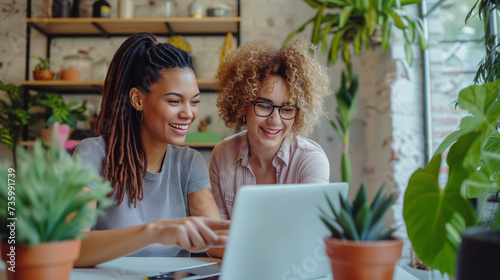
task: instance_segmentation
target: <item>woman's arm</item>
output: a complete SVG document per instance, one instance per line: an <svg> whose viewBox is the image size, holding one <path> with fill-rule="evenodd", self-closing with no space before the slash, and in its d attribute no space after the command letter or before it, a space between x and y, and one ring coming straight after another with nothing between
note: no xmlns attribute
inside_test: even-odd
<svg viewBox="0 0 500 280"><path fill-rule="evenodd" d="M229 214L224 200L222 196L222 192L220 182L220 165L221 163L220 158L222 151L221 145L220 143L214 147L212 154L209 168L209 172L210 182L212 189L212 194L219 212L222 219L229 220Z"/></svg>
<svg viewBox="0 0 500 280"><path fill-rule="evenodd" d="M157 243L169 246L176 245L180 248L190 251L204 251L213 245L224 245L226 241L226 237L220 238L215 231L223 231L229 229L229 221L225 221L203 217L188 217L184 218L171 220L161 220L146 224L119 229L96 231L88 231L86 236L82 241L82 245L79 256L75 263L75 267L86 267L91 266L130 254L152 244Z"/></svg>
<svg viewBox="0 0 500 280"><path fill-rule="evenodd" d="M220 220L221 218L217 206L213 197L210 189L201 189L203 190L196 191L188 195L188 202L190 214L192 216L200 216ZM208 255L214 257L223 258L224 248L210 248L207 252ZM220 236L227 236L228 232L228 228L217 232Z"/></svg>

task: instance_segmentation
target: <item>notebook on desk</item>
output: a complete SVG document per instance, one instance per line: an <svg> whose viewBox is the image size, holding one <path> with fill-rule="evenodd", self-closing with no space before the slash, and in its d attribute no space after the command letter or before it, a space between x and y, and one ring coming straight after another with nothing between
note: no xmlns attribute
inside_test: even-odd
<svg viewBox="0 0 500 280"><path fill-rule="evenodd" d="M201 266L194 270L186 269L181 272L187 277L174 278L174 274L169 278L156 278L159 279L195 279L248 280L315 279L323 277L331 273L329 261L325 251L324 238L329 235L329 231L320 220L318 206L327 209L327 203L324 195L325 193L331 198L335 205L339 205L338 194L347 195L348 187L347 183L332 183L328 184L294 184L245 186L239 189L237 194L229 233L229 237L220 271L214 271L214 265L207 266L205 275Z"/></svg>

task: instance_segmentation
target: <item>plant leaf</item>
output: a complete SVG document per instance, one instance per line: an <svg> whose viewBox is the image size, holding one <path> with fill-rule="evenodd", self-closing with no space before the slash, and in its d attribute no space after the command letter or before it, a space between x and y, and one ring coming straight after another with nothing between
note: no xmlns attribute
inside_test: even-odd
<svg viewBox="0 0 500 280"><path fill-rule="evenodd" d="M437 184L437 179L441 163L441 155L439 154L433 157L430 162L422 169L417 170L411 177L404 198L403 216L406 223L408 235L418 256L424 263L432 268L437 268L442 272L454 275L455 269L455 263L458 247L455 246L455 242L451 238L446 228L451 226L458 232L463 232L466 227L474 225L476 221L475 213L469 201L462 196L459 190L452 190L446 189L443 192ZM457 228L457 224L450 224L452 219L463 219L463 227Z"/></svg>
<svg viewBox="0 0 500 280"><path fill-rule="evenodd" d="M352 6L345 6L342 10L340 14L339 29L342 29L345 25L346 23L349 19L351 13L354 7Z"/></svg>

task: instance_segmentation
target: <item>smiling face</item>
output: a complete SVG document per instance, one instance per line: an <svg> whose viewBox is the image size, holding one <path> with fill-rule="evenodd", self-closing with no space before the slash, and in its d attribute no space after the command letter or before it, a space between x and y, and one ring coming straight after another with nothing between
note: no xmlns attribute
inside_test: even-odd
<svg viewBox="0 0 500 280"><path fill-rule="evenodd" d="M200 93L195 75L191 69L187 68L176 68L161 71L162 77L159 82L152 85L150 89L150 93L146 95L141 93L138 95L140 99L140 108L135 108L143 111L144 117L140 125L140 130L143 143L160 144L170 144L179 145L184 143L186 134L189 127L198 116L199 112ZM131 98L136 98L132 95Z"/></svg>
<svg viewBox="0 0 500 280"><path fill-rule="evenodd" d="M289 133L294 123L294 119L288 120L283 119L280 117L278 108L274 108L273 113L267 117L256 116L253 104L249 104L246 109L246 123L250 146L259 149L272 149L276 151L278 150L283 140ZM271 92L260 92L256 100L254 101L262 101L279 106L287 104L290 98L290 94L288 92L288 86L283 78L275 76L271 76L264 81L264 88L271 88Z"/></svg>

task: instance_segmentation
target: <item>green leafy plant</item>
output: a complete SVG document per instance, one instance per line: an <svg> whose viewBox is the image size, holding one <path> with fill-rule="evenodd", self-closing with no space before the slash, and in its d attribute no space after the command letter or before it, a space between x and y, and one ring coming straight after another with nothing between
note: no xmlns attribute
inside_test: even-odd
<svg viewBox="0 0 500 280"><path fill-rule="evenodd" d="M0 142L5 145L8 149L12 150L14 165L16 162L16 148L19 142L23 126L31 124L40 118L40 114L29 114L28 109L35 106L40 106L39 101L42 95L28 95L26 99L24 97L24 88L11 83L6 84L0 81L0 90L5 92L8 99L0 99Z"/></svg>
<svg viewBox="0 0 500 280"><path fill-rule="evenodd" d="M391 37L391 31L393 27L402 30L404 34L406 58L410 66L413 61L413 55L411 47L417 37L422 50L427 48L427 43L423 33L422 23L421 19L408 14L404 11L403 6L421 2L419 0L304 0L308 5L317 10L316 14L295 30L290 33L284 43L288 42L292 38L304 30L312 23L311 43L320 46L323 53L328 52L328 64L333 64L337 61L338 51L342 53L342 58L346 65L346 73L342 72L341 87L336 93L336 98L338 103L337 114L331 124L342 139L344 144L341 165L342 181L351 183L351 168L349 154L349 137L350 125L356 113L358 86L358 77L352 73L351 48L356 56L360 56L363 45L369 51L373 43L381 44L384 51L388 49Z"/></svg>
<svg viewBox="0 0 500 280"><path fill-rule="evenodd" d="M407 61L411 66L413 59L411 44L418 38L421 49L427 49L427 43L423 31L421 19L405 12L403 6L420 2L420 0L308 0L303 0L318 12L298 28L289 34L287 41L297 34L303 31L310 23L314 26L311 36L311 42L316 45L321 44L321 49L324 54L328 49L328 62L333 65L336 61L338 52L341 51L342 57L347 66L348 76L352 78L351 65L351 51L348 45L353 44L354 53L359 56L363 45L368 51L374 34L379 30L382 46L384 51L388 49L390 40L391 30L394 27L404 31L405 47Z"/></svg>
<svg viewBox="0 0 500 280"><path fill-rule="evenodd" d="M494 191L499 191L500 165L500 102L499 95L500 79L494 82L482 85L474 85L460 91L457 106L468 111L469 115L462 118L459 129L447 137L438 148L430 162L423 168L417 170L410 179L404 198L403 216L406 223L407 231L415 251L423 263L430 267L455 276L457 254L461 241L461 235L466 229L477 225L479 221L467 197L479 197ZM444 190L440 187L438 178L442 155L450 147L446 160L449 167L449 174ZM492 228L500 228L500 218L498 214Z"/></svg>
<svg viewBox="0 0 500 280"><path fill-rule="evenodd" d="M338 104L335 120L330 120L331 124L342 139L343 145L341 167L342 181L351 185L351 168L349 150L350 126L357 112L358 79L357 75L351 80L348 88L345 74L342 72L341 85L335 96Z"/></svg>
<svg viewBox="0 0 500 280"><path fill-rule="evenodd" d="M468 13L465 20L466 25L477 15L483 22L485 34L483 40L486 50L486 54L479 64L479 66L474 81L477 84L482 81L486 83L495 81L500 78L500 53L499 49L500 45L498 42L498 38L497 34L493 34L489 31L494 28L489 28L490 23L490 15L494 14L497 16L495 12L499 9L499 4L498 0L478 0L473 6Z"/></svg>
<svg viewBox="0 0 500 280"><path fill-rule="evenodd" d="M35 70L41 70L43 69L50 70L50 60L42 57L33 57L31 58L35 58L39 60L38 64L35 65Z"/></svg>
<svg viewBox="0 0 500 280"><path fill-rule="evenodd" d="M82 230L91 226L97 214L101 212L102 208L110 204L106 196L111 190L110 184L101 177L97 175L88 167L83 165L78 157L73 158L64 150L57 147L57 137L53 136L54 140L49 147L42 146L42 141L37 139L31 155L23 148L18 148L19 160L15 168L9 168L3 163L0 169L0 180L10 184L0 188L0 218L6 222L8 218L16 218L16 244L31 247L35 246L41 242L52 242L83 237ZM8 236L8 229L5 225L0 228L3 239ZM85 191L84 187L97 182L99 184L91 191ZM97 207L93 208L88 204L92 201L97 201Z"/></svg>
<svg viewBox="0 0 500 280"><path fill-rule="evenodd" d="M45 99L40 100L40 104L49 109L49 116L47 119L45 126L48 127L57 122L61 124L68 124L72 128L76 128L76 120L85 120L84 113L86 109L86 101L83 102L82 105L75 108L74 107L80 103L77 101L73 101L66 104L62 98L59 94L51 93L47 93Z"/></svg>
<svg viewBox="0 0 500 280"><path fill-rule="evenodd" d="M365 183L362 184L352 204L339 193L340 205L340 209L336 210L328 196L325 195L331 212L329 215L325 210L320 208L320 218L330 231L333 238L354 240L359 241L382 240L390 239L395 229L385 230L387 223L382 220L386 212L396 199L398 195L394 194L387 195L382 193L386 184L382 185L373 201L369 204L367 192Z"/></svg>

